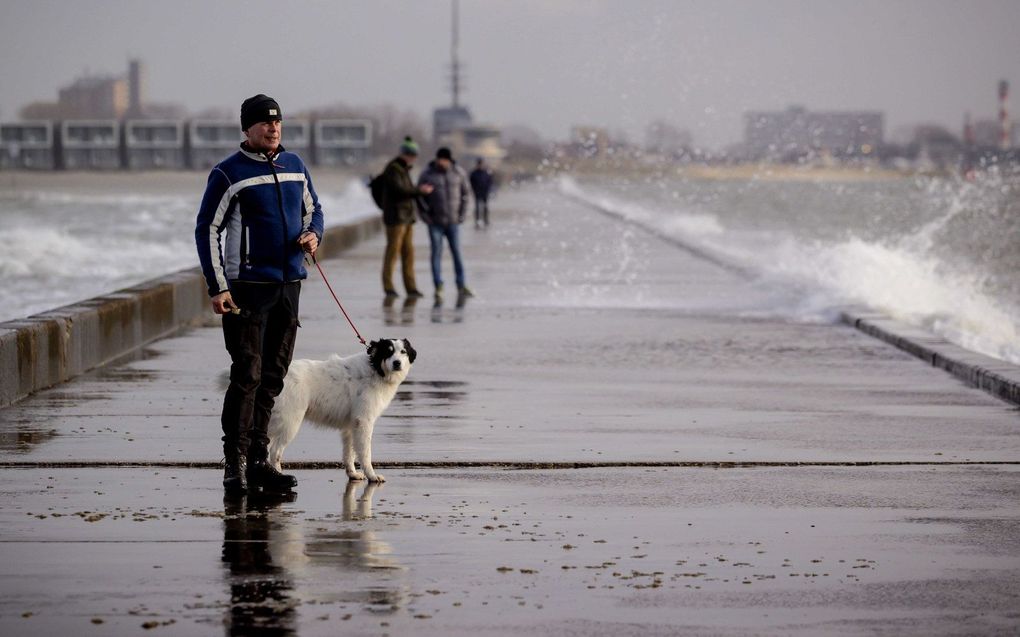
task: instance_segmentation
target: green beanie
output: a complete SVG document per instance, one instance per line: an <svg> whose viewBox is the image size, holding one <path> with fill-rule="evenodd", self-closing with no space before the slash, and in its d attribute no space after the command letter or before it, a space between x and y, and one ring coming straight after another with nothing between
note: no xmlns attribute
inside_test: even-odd
<svg viewBox="0 0 1020 637"><path fill-rule="evenodd" d="M400 154L416 156L419 154L419 148L416 142L410 136L406 136L400 148Z"/></svg>

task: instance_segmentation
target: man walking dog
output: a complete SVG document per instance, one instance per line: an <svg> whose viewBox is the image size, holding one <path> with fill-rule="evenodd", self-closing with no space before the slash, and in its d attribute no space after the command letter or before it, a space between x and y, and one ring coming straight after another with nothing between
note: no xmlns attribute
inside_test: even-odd
<svg viewBox="0 0 1020 637"><path fill-rule="evenodd" d="M297 485L296 478L281 473L267 462L268 426L270 415L291 361L297 329L300 283L307 275L304 265L305 252L314 256L323 233L323 215L309 174L300 157L281 147L282 111L275 99L259 93L241 104L241 127L245 138L238 151L212 168L197 217L195 237L199 257L214 312L223 316L222 324L226 348L231 358L230 379L221 414L225 468L223 485L230 494L248 490L287 491Z"/></svg>

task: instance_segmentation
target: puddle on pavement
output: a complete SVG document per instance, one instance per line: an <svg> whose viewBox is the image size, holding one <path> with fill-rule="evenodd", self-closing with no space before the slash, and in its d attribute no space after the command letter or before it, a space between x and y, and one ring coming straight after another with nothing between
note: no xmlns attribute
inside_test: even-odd
<svg viewBox="0 0 1020 637"><path fill-rule="evenodd" d="M0 423L0 451L7 452L24 453L31 451L32 447L43 443L56 437L59 433L54 429L35 429L19 426L13 430L9 430L5 423Z"/></svg>
<svg viewBox="0 0 1020 637"><path fill-rule="evenodd" d="M398 402L412 402L423 399L434 404L450 405L463 402L468 395L467 389L468 383L461 381L449 381L437 380L433 381L407 380L402 384L395 397Z"/></svg>

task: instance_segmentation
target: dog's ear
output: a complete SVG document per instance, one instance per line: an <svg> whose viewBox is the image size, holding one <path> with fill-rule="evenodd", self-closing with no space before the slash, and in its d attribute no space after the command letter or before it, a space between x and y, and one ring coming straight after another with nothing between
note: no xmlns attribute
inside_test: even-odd
<svg viewBox="0 0 1020 637"><path fill-rule="evenodd" d="M370 359L375 357L380 343L379 341L371 341L367 348L367 353Z"/></svg>
<svg viewBox="0 0 1020 637"><path fill-rule="evenodd" d="M408 355L409 362L413 364L416 358L416 350L412 346L409 339L404 338L403 342Z"/></svg>

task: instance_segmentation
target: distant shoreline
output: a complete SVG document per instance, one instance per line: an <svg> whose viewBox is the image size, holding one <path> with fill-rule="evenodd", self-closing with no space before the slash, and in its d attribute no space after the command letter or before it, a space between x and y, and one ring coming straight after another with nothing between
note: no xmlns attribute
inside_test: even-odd
<svg viewBox="0 0 1020 637"><path fill-rule="evenodd" d="M929 173L868 166L824 166L757 163L729 164L658 164L627 160L590 158L592 159L564 159L540 163L530 167L514 163L513 168L525 173L531 171L539 175L573 174L578 176L601 175L614 175L626 177L661 178L677 178L710 181L756 181L838 183L845 182L890 181L914 178L920 176L949 177L949 173Z"/></svg>
<svg viewBox="0 0 1020 637"><path fill-rule="evenodd" d="M880 182L927 177L951 178L953 173L941 172L909 171L871 166L828 166L757 163L731 164L658 164L615 158L597 158L581 159L565 158L558 160L505 162L499 171L505 175L507 182L526 181L542 176L571 175L584 176L611 175L619 177L670 178L711 181L752 181L829 183ZM125 171L48 171L0 170L0 192L34 190L86 192L92 191L108 193L111 189L146 194L178 194L185 190L203 191L208 174L205 170ZM380 171L386 160L381 160L339 168L313 168L311 174L317 190L343 189L351 179L360 179Z"/></svg>

